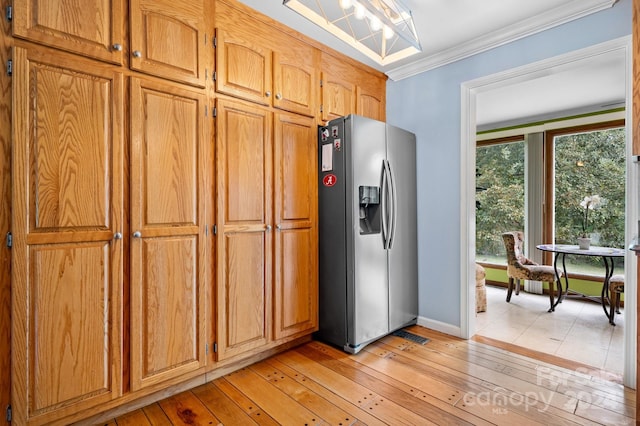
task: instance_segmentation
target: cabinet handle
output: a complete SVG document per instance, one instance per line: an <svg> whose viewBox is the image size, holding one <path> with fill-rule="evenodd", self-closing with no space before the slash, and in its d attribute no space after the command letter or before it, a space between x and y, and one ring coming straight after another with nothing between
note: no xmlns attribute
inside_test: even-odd
<svg viewBox="0 0 640 426"><path fill-rule="evenodd" d="M136 58L141 58L142 55L140 51L136 50L134 51L133 52L133 56Z"/></svg>
<svg viewBox="0 0 640 426"><path fill-rule="evenodd" d="M280 231L282 229L280 224L277 224L276 227L277 230Z"/></svg>
<svg viewBox="0 0 640 426"><path fill-rule="evenodd" d="M268 91L265 93L266 97L270 97L271 96L271 92L269 91Z"/></svg>
<svg viewBox="0 0 640 426"><path fill-rule="evenodd" d="M141 232L139 231L137 231L133 233L133 237L136 238L140 238L141 236Z"/></svg>
<svg viewBox="0 0 640 426"><path fill-rule="evenodd" d="M122 47L121 44L116 43L112 45L113 50L116 51L122 51Z"/></svg>
<svg viewBox="0 0 640 426"><path fill-rule="evenodd" d="M272 228L271 225L266 225L266 231L269 232L270 232Z"/></svg>
<svg viewBox="0 0 640 426"><path fill-rule="evenodd" d="M277 93L276 95L276 99L279 100L283 99L282 98L282 94L281 93Z"/></svg>
<svg viewBox="0 0 640 426"><path fill-rule="evenodd" d="M122 238L122 234L120 232L116 232L114 235L114 239L117 240L123 239Z"/></svg>

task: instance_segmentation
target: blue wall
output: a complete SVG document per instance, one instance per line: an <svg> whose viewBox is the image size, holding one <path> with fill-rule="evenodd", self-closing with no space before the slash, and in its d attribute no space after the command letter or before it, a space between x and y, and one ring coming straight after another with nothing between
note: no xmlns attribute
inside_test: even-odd
<svg viewBox="0 0 640 426"><path fill-rule="evenodd" d="M461 111L460 86L465 82L632 34L632 0L621 0L611 8L471 57L397 82L389 81L387 87L387 121L391 124L408 129L417 135L418 205L419 297L419 313L421 317L460 327L460 282L461 278L460 239L460 133Z"/></svg>

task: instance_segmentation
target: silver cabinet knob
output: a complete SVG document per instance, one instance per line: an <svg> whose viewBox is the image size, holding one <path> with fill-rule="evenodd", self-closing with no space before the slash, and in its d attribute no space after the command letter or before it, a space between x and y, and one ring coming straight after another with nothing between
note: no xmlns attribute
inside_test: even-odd
<svg viewBox="0 0 640 426"><path fill-rule="evenodd" d="M115 51L122 51L122 45L117 43L116 43L112 45L112 49Z"/></svg>
<svg viewBox="0 0 640 426"><path fill-rule="evenodd" d="M136 58L141 58L142 55L140 51L139 50L135 50L134 52L133 50L133 56Z"/></svg>
<svg viewBox="0 0 640 426"><path fill-rule="evenodd" d="M266 225L266 230L267 232L271 231L272 228L271 225Z"/></svg>
<svg viewBox="0 0 640 426"><path fill-rule="evenodd" d="M136 238L140 238L141 236L141 232L139 231L137 231L133 233L133 237Z"/></svg>
<svg viewBox="0 0 640 426"><path fill-rule="evenodd" d="M265 94L266 97L270 97L271 96L271 92L269 91L268 90Z"/></svg>
<svg viewBox="0 0 640 426"><path fill-rule="evenodd" d="M277 224L276 227L277 230L281 230L282 229L280 224Z"/></svg>
<svg viewBox="0 0 640 426"><path fill-rule="evenodd" d="M122 234L120 232L116 232L114 235L114 239L117 240L123 239L122 238Z"/></svg>
<svg viewBox="0 0 640 426"><path fill-rule="evenodd" d="M281 93L277 93L276 95L276 99L279 100L283 99L282 98L282 94Z"/></svg>

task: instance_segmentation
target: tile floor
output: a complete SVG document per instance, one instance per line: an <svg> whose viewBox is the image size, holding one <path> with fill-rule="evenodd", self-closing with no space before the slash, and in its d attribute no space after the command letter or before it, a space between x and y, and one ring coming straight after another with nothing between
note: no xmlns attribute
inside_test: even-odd
<svg viewBox="0 0 640 426"><path fill-rule="evenodd" d="M521 291L519 295L513 294L510 303L506 303L506 288L495 287L487 285L487 311L476 315L476 334L586 364L613 373L622 374L623 358L624 308L615 319L616 326L610 325L600 304L576 299L566 299L556 307L555 313L548 313L549 299L547 295L532 294Z"/></svg>

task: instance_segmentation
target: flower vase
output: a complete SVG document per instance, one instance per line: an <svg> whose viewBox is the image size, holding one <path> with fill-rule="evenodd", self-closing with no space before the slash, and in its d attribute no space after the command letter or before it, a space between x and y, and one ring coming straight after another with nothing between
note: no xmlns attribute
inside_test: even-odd
<svg viewBox="0 0 640 426"><path fill-rule="evenodd" d="M590 248L591 240L590 238L586 237L580 237L576 240L578 240L578 243L579 249L583 250L587 250Z"/></svg>

